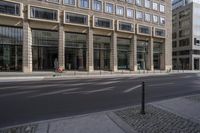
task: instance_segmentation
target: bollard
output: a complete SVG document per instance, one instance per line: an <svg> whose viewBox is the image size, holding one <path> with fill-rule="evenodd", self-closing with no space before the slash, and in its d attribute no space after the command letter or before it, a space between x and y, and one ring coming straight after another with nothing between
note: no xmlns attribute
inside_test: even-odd
<svg viewBox="0 0 200 133"><path fill-rule="evenodd" d="M141 100L141 114L144 115L145 113L145 82L142 82L142 87Z"/></svg>

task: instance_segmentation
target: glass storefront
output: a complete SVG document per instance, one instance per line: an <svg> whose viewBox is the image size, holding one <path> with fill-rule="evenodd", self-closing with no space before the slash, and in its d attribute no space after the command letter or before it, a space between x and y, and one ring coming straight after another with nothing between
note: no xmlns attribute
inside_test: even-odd
<svg viewBox="0 0 200 133"><path fill-rule="evenodd" d="M86 34L74 33L65 33L65 66L66 70L86 70L86 54L87 50L86 43Z"/></svg>
<svg viewBox="0 0 200 133"><path fill-rule="evenodd" d="M33 69L34 71L43 70L54 70L56 64L58 64L58 32L54 31L36 30L32 30L32 51L33 65Z"/></svg>
<svg viewBox="0 0 200 133"><path fill-rule="evenodd" d="M161 62L162 48L163 43L159 42L154 42L153 51L153 57L154 69L156 70L160 70L161 66Z"/></svg>
<svg viewBox="0 0 200 133"><path fill-rule="evenodd" d="M118 62L118 69L130 69L130 50L131 40L129 39L117 38L117 46Z"/></svg>
<svg viewBox="0 0 200 133"><path fill-rule="evenodd" d="M93 38L94 42L94 69L97 70L110 70L110 51L111 37L102 36L98 36L94 35L94 40Z"/></svg>
<svg viewBox="0 0 200 133"><path fill-rule="evenodd" d="M147 41L138 40L137 43L137 60L138 70L146 70L147 66L146 68L147 63L146 65L147 61L147 57L148 47L149 42Z"/></svg>
<svg viewBox="0 0 200 133"><path fill-rule="evenodd" d="M23 33L22 28L11 27L1 26L0 27L0 71L22 71L22 53L23 37Z"/></svg>

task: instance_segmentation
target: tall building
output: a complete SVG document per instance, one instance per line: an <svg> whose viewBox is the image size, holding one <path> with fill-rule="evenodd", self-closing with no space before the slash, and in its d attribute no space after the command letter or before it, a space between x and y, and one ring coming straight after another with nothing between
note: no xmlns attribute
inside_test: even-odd
<svg viewBox="0 0 200 133"><path fill-rule="evenodd" d="M172 19L173 27L173 31L172 35L173 41L173 69L194 70L200 70L200 0L174 0L173 3L173 15Z"/></svg>
<svg viewBox="0 0 200 133"><path fill-rule="evenodd" d="M56 65L67 70L75 70L86 71L103 70L116 71L122 69L134 71L141 70L152 70L156 69L167 70L172 68L172 46L171 42L172 38L172 16L171 1L167 0L81 0L0 0L0 71L22 71L28 73L34 71L42 71L53 70Z"/></svg>

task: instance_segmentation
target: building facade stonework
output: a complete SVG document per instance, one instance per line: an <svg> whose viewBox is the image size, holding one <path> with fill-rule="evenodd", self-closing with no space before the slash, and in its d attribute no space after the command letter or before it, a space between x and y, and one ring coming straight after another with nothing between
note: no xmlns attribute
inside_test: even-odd
<svg viewBox="0 0 200 133"><path fill-rule="evenodd" d="M113 71L124 70L138 71L139 70L168 70L172 68L172 12L171 1L167 0L81 0L2 0L0 3L0 71L22 71L26 73L30 73L34 71L43 71L54 70L56 66L63 68L68 71L72 70L87 71L91 72L97 70Z"/></svg>
<svg viewBox="0 0 200 133"><path fill-rule="evenodd" d="M173 50L173 69L188 70L200 70L200 22L199 24L200 16L200 11L199 13L200 7L200 2L197 0L179 0L173 2L173 23L172 21L173 29L172 36L173 40L172 44Z"/></svg>

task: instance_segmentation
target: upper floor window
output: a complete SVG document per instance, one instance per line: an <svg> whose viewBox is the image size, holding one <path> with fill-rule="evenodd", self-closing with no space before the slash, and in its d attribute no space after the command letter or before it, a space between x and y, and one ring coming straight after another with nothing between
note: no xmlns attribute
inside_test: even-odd
<svg viewBox="0 0 200 133"><path fill-rule="evenodd" d="M159 11L158 10L158 3L154 2L153 3L153 10Z"/></svg>
<svg viewBox="0 0 200 133"><path fill-rule="evenodd" d="M133 9L127 8L127 17L132 18L134 17L134 13Z"/></svg>
<svg viewBox="0 0 200 133"><path fill-rule="evenodd" d="M161 25L165 25L165 18L164 17L160 17L160 23Z"/></svg>
<svg viewBox="0 0 200 133"><path fill-rule="evenodd" d="M157 15L153 15L153 21L154 23L158 23L158 16Z"/></svg>
<svg viewBox="0 0 200 133"><path fill-rule="evenodd" d="M160 4L160 12L163 12L164 14L165 10L165 6Z"/></svg>
<svg viewBox="0 0 200 133"><path fill-rule="evenodd" d="M145 7L147 8L151 8L151 1L149 0L145 0Z"/></svg>
<svg viewBox="0 0 200 133"><path fill-rule="evenodd" d="M31 18L42 19L50 20L57 21L58 19L57 20L58 16L57 12L58 14L57 10L48 9L37 7L35 7L31 6L30 11L30 16Z"/></svg>
<svg viewBox="0 0 200 133"><path fill-rule="evenodd" d="M20 16L21 15L20 12L20 4L11 2L4 1L0 1L0 13L10 15Z"/></svg>
<svg viewBox="0 0 200 133"><path fill-rule="evenodd" d="M155 28L155 36L158 36L165 37L165 30L161 29Z"/></svg>
<svg viewBox="0 0 200 133"><path fill-rule="evenodd" d="M126 0L127 3L133 4L134 2L134 0Z"/></svg>
<svg viewBox="0 0 200 133"><path fill-rule="evenodd" d="M145 34L149 34L150 36L151 32L151 27L140 25L139 24L138 29L139 33Z"/></svg>
<svg viewBox="0 0 200 133"><path fill-rule="evenodd" d="M80 7L83 8L89 8L89 0L79 0L80 3L79 4Z"/></svg>
<svg viewBox="0 0 200 133"><path fill-rule="evenodd" d="M118 24L119 28L119 30L127 31L132 32L134 32L134 25L130 23L124 22L119 22L119 26Z"/></svg>
<svg viewBox="0 0 200 133"><path fill-rule="evenodd" d="M105 6L105 12L109 13L113 13L114 11L114 5L111 3L106 3Z"/></svg>
<svg viewBox="0 0 200 133"><path fill-rule="evenodd" d="M124 7L122 6L116 6L116 14L122 16L124 15Z"/></svg>
<svg viewBox="0 0 200 133"><path fill-rule="evenodd" d="M136 5L138 6L142 6L142 0L136 0Z"/></svg>
<svg viewBox="0 0 200 133"><path fill-rule="evenodd" d="M67 12L65 14L65 23L71 23L84 25L88 25L88 17L89 16L80 14Z"/></svg>
<svg viewBox="0 0 200 133"><path fill-rule="evenodd" d="M97 27L106 28L113 29L113 20L102 18L95 17L94 20L95 18L94 22L94 26Z"/></svg>
<svg viewBox="0 0 200 133"><path fill-rule="evenodd" d="M102 1L98 0L93 0L93 7L92 5L93 10L98 11L102 11Z"/></svg>
<svg viewBox="0 0 200 133"><path fill-rule="evenodd" d="M48 2L59 3L59 0L45 0Z"/></svg>
<svg viewBox="0 0 200 133"><path fill-rule="evenodd" d="M143 12L139 11L136 11L136 19L141 20L143 19Z"/></svg>
<svg viewBox="0 0 200 133"><path fill-rule="evenodd" d="M76 4L75 0L64 0L64 4L71 5L75 6L75 2Z"/></svg>
<svg viewBox="0 0 200 133"><path fill-rule="evenodd" d="M150 22L151 22L151 15L149 13L145 13L145 21Z"/></svg>

